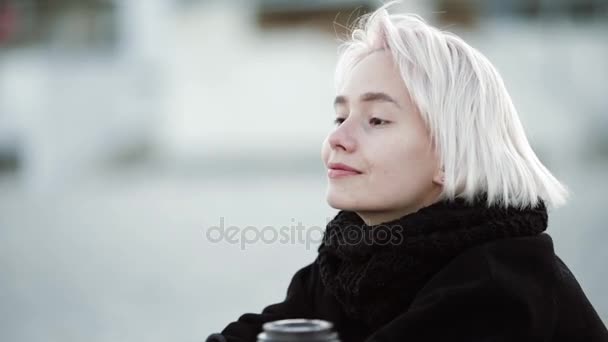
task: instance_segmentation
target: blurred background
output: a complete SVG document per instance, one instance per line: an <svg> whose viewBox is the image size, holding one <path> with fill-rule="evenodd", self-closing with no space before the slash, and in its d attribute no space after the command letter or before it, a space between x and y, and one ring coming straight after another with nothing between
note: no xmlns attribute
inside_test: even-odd
<svg viewBox="0 0 608 342"><path fill-rule="evenodd" d="M217 241L210 229L215 226L258 227L324 227L335 211L325 203L325 171L320 159L321 142L332 127L333 75L339 39L344 38L344 26L380 5L380 1L297 0L0 0L0 341L200 341L246 312L258 312L265 306L282 300L293 273L314 260L319 238L284 243ZM420 14L432 24L457 33L489 57L503 75L535 150L543 161L572 191L571 203L550 213L549 228L558 253L569 265L604 321L608 324L608 248L608 213L604 196L608 191L608 0L408 0L395 8Z"/></svg>

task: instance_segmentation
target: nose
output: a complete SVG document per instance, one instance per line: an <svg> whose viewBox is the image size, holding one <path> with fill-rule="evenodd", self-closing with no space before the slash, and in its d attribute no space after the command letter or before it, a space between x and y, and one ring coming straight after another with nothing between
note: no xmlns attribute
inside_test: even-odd
<svg viewBox="0 0 608 342"><path fill-rule="evenodd" d="M345 121L332 132L330 134L328 138L328 142L332 150L341 150L345 152L352 152L356 149L357 143L351 128L348 127L348 123Z"/></svg>

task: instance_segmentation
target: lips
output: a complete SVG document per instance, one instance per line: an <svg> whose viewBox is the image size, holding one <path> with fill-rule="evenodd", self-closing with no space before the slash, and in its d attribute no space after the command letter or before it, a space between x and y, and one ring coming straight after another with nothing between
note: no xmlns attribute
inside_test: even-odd
<svg viewBox="0 0 608 342"><path fill-rule="evenodd" d="M340 163L329 163L328 166L328 177L331 178L336 178L349 176L353 176L361 174L362 172L348 165Z"/></svg>
<svg viewBox="0 0 608 342"><path fill-rule="evenodd" d="M329 169L340 170L349 171L359 173L361 173L362 172L348 165L341 163L329 163L328 166Z"/></svg>

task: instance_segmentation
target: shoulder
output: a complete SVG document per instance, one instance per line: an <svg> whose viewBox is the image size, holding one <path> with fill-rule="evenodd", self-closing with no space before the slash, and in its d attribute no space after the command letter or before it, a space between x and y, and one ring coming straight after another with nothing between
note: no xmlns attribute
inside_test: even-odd
<svg viewBox="0 0 608 342"><path fill-rule="evenodd" d="M439 340L447 338L459 341L487 341L526 340L530 337L551 336L557 321L557 315L555 295L555 256L551 239L548 235L543 234L533 237L510 238L485 244L469 249L456 257L432 277L417 294L408 309L375 335L379 338L383 336L416 337L422 340Z"/></svg>
<svg viewBox="0 0 608 342"><path fill-rule="evenodd" d="M510 301L510 305L515 304L538 308L549 316L556 305L556 294L561 280L558 264L558 259L554 251L553 241L548 234L544 233L534 236L502 239L477 246L466 251L457 256L431 278L416 296L413 305L418 301L436 297L440 293L443 299L464 296L471 300L483 301L489 299L497 301Z"/></svg>
<svg viewBox="0 0 608 342"><path fill-rule="evenodd" d="M467 280L485 284L487 286L499 287L508 285L510 288L523 286L530 290L535 287L544 291L553 288L555 284L563 273L559 259L555 254L552 238L548 234L544 233L535 236L508 238L486 243L467 250L456 257L434 276L427 284L423 290L437 286L442 283L460 283Z"/></svg>
<svg viewBox="0 0 608 342"><path fill-rule="evenodd" d="M470 249L457 256L431 279L418 294L413 304L416 306L416 301L427 303L431 302L440 306L452 306L455 302L466 306L472 315L494 314L499 307L504 320L513 321L515 317L522 322L528 322L534 326L546 328L554 325L556 320L558 285L559 281L553 244L551 237L544 233L536 236L508 238L486 243Z"/></svg>
<svg viewBox="0 0 608 342"><path fill-rule="evenodd" d="M475 247L460 254L434 276L416 296L406 315L409 320L439 322L448 330L462 332L466 330L478 334L482 329L487 336L540 337L552 336L559 341L608 340L608 332L574 276L563 262L555 253L551 237L545 233L535 236L504 239Z"/></svg>
<svg viewBox="0 0 608 342"><path fill-rule="evenodd" d="M301 298L304 300L308 299L312 293L314 293L318 280L318 272L317 267L315 262L313 262L296 271L292 277L289 284L287 291L286 298L288 300L297 298Z"/></svg>

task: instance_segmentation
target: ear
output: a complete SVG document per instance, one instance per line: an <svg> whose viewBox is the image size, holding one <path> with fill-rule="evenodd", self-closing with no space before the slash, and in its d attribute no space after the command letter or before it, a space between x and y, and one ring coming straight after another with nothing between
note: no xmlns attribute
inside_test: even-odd
<svg viewBox="0 0 608 342"><path fill-rule="evenodd" d="M437 170L433 178L433 183L437 184L438 185L443 186L444 182L445 176L444 168L442 166L442 168Z"/></svg>

